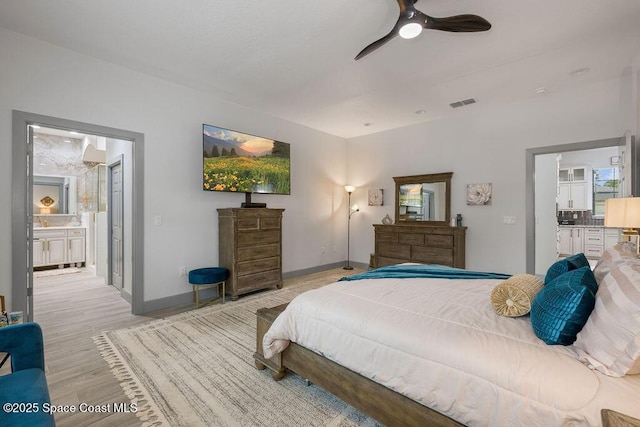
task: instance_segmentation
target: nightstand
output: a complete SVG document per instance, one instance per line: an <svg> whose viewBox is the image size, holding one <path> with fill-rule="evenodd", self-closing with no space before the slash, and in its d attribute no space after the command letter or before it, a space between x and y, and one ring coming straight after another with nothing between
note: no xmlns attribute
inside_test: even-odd
<svg viewBox="0 0 640 427"><path fill-rule="evenodd" d="M634 418L630 416L608 409L601 409L601 415L603 427L640 427L640 419Z"/></svg>

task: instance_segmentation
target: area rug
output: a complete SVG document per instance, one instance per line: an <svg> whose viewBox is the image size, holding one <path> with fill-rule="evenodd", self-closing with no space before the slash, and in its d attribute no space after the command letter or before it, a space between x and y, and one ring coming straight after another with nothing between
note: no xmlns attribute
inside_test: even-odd
<svg viewBox="0 0 640 427"><path fill-rule="evenodd" d="M326 284L326 275L324 282L310 281L241 298L236 302L202 308L135 327L103 333L94 339L104 357L129 398L139 406L137 414L146 426L377 426L376 422L334 396L313 385L307 386L305 380L289 372L283 380L276 382L271 377L270 370L256 370L253 358L256 345L256 312L259 308L275 306L289 301L300 293ZM341 276L336 273L336 280Z"/></svg>

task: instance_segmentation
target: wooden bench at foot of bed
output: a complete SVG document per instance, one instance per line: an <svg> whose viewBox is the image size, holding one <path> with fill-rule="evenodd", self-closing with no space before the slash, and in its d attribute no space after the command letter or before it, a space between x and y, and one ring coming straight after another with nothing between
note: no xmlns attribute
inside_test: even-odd
<svg viewBox="0 0 640 427"><path fill-rule="evenodd" d="M277 316L285 310L287 303L271 308L262 308L257 311L257 346L254 354L255 364L258 369L270 369L275 380L283 379L287 369L294 372L380 422L387 425L402 426L460 426L462 425L444 415L354 372L295 343L291 343L284 352L269 359L264 358L262 348L263 337Z"/></svg>

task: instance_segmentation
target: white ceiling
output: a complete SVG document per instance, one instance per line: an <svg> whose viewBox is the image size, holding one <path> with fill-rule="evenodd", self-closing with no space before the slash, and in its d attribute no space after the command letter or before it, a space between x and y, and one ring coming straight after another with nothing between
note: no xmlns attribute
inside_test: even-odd
<svg viewBox="0 0 640 427"><path fill-rule="evenodd" d="M482 33L452 33L428 30L412 41L397 38L359 61L353 59L362 48L386 34L394 25L399 11L395 0L332 0L312 1L290 0L90 0L0 0L0 26L63 47L203 91L217 97L332 134L347 138L390 129L538 96L550 96L554 93L603 80L620 77L640 50L640 0L419 0L415 8L435 17L469 13L480 15L492 23L492 30ZM478 103L454 110L449 103L473 97ZM569 71L587 67L590 72L572 77ZM547 88L546 94L536 95L536 88Z"/></svg>

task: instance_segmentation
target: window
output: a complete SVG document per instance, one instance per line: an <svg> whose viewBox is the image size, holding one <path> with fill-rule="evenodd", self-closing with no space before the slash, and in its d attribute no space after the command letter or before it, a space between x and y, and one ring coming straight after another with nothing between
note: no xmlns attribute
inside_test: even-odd
<svg viewBox="0 0 640 427"><path fill-rule="evenodd" d="M605 206L605 200L609 198L619 197L620 182L617 168L593 168L593 206L592 208L594 216L604 216Z"/></svg>

